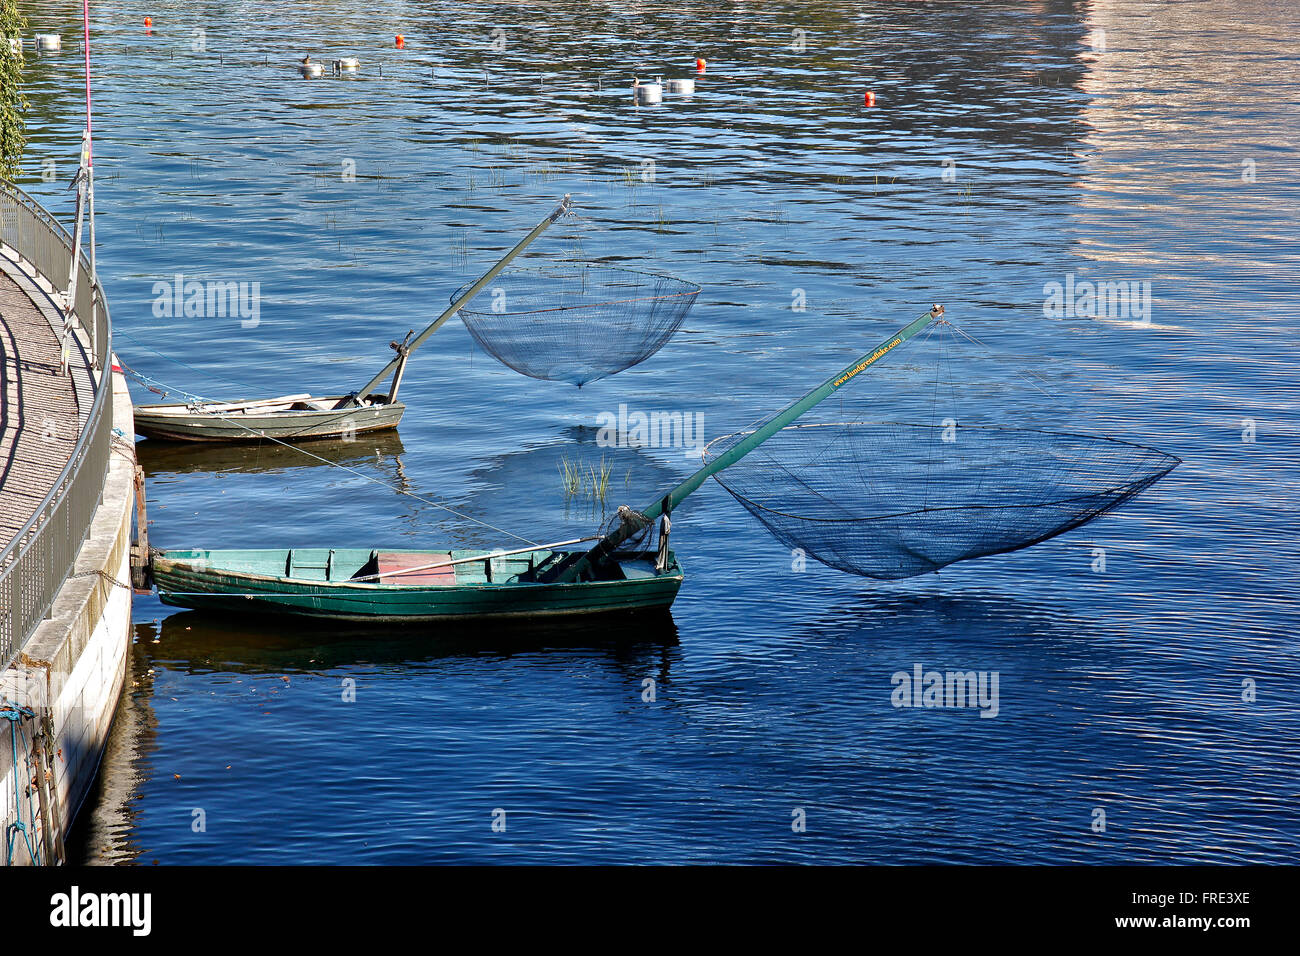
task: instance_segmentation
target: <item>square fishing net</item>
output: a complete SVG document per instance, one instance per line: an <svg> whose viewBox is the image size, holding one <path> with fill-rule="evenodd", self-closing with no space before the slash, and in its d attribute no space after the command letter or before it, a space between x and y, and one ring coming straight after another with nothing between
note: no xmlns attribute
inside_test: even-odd
<svg viewBox="0 0 1300 956"><path fill-rule="evenodd" d="M784 544L839 570L879 579L897 579L930 572L958 561L1019 550L1077 527L1124 504L1172 470L1180 459L1142 444L1062 428L1064 420L1079 418L1077 408L1063 409L1044 390L1041 379L1016 374L978 347L957 358L954 346L970 346L963 334L944 320L935 333L907 344L905 355L890 356L891 369L855 382L853 397L839 410L857 414L840 421L790 424L745 457L713 477ZM705 449L705 461L714 460L753 432L749 430L718 438ZM1051 419L1056 428L1031 427L1029 420Z"/></svg>
<svg viewBox="0 0 1300 956"><path fill-rule="evenodd" d="M506 270L458 312L475 341L496 359L516 371L534 378L569 382L580 386L639 364L657 352L679 328L701 289L699 285L674 277L592 264L570 264Z"/></svg>

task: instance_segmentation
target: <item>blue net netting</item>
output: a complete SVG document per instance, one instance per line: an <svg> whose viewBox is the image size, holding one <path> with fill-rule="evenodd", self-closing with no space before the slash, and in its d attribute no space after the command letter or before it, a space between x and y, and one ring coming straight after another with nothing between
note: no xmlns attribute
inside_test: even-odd
<svg viewBox="0 0 1300 956"><path fill-rule="evenodd" d="M1019 550L1079 526L1123 504L1172 470L1180 460L1153 448L1105 437L1005 427L846 422L789 426L715 478L785 545L839 570L880 579L899 579L933 571L958 561ZM719 455L748 432L716 439L706 454Z"/></svg>
<svg viewBox="0 0 1300 956"><path fill-rule="evenodd" d="M527 376L582 385L630 368L655 354L678 329L699 292L699 285L673 277L599 265L579 264L505 271L459 312L474 340L498 361Z"/></svg>
<svg viewBox="0 0 1300 956"><path fill-rule="evenodd" d="M1113 437L1117 427L1142 431L1131 379L1120 370L1107 371L1064 338L1054 338L1033 356L1037 370L1020 365L1012 350L1028 344L1015 324L995 325L985 333L1004 337L998 348L989 347L946 320L940 320L819 407L834 418L792 423L715 479L784 544L834 568L878 579L899 579L930 572L959 561L1019 550L1074 529L1124 504L1170 472L1180 459L1139 442ZM706 461L716 458L752 431L741 431L715 440L706 450Z"/></svg>

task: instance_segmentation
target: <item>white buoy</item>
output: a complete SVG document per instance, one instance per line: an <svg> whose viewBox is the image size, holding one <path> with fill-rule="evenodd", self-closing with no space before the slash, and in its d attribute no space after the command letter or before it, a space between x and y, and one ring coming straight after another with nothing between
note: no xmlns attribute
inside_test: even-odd
<svg viewBox="0 0 1300 956"><path fill-rule="evenodd" d="M644 83L638 80L634 80L633 88L634 101L641 105L661 104L663 96L663 86L659 83Z"/></svg>
<svg viewBox="0 0 1300 956"><path fill-rule="evenodd" d="M667 80L666 85L667 92L671 94L692 95L695 91L695 83L694 79L671 79Z"/></svg>
<svg viewBox="0 0 1300 956"><path fill-rule="evenodd" d="M49 51L61 49L61 36L58 34L36 34L34 38L36 46L39 50L45 50Z"/></svg>
<svg viewBox="0 0 1300 956"><path fill-rule="evenodd" d="M347 57L334 60L334 68L336 72L347 71L356 71L359 67L359 59L356 57Z"/></svg>
<svg viewBox="0 0 1300 956"><path fill-rule="evenodd" d="M317 78L322 76L323 72L323 64L311 61L307 58L295 65L297 69L305 78Z"/></svg>

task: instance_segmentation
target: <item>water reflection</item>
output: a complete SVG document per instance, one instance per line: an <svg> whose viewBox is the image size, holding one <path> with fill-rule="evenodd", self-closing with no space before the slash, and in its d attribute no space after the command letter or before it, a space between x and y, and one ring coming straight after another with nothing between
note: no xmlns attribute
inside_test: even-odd
<svg viewBox="0 0 1300 956"><path fill-rule="evenodd" d="M375 694L377 676L429 686L468 667L501 676L517 667L541 681L552 681L550 694L562 694L565 683L576 681L586 688L593 679L615 697L640 700L647 678L665 687L680 656L677 626L669 614L581 618L561 624L535 622L367 628L233 617L186 610L159 621L135 624L130 673L94 792L69 841L69 859L85 864L150 863L157 848L141 844L140 831L149 824L143 809L161 806L189 826L192 807L174 808L172 760L160 746L157 705L172 717L172 738L212 742L199 724L204 720L231 721L234 702L254 698L259 712L294 680L324 679L330 688L324 695L299 701L297 719L308 717L327 725L337 719L335 681L350 676L366 685L362 696ZM287 788L309 787L315 771L282 766L272 777L240 778L249 768L243 763L226 768L225 786ZM171 695L180 687L193 688L196 676L216 690L181 699ZM499 704L506 709L517 705L514 696L503 687ZM202 798L215 816L221 790ZM243 737L235 727L221 732ZM177 708L186 716L176 725Z"/></svg>
<svg viewBox="0 0 1300 956"><path fill-rule="evenodd" d="M574 618L563 622L533 621L453 622L369 625L262 618L186 610L163 619L160 624L138 624L136 635L148 664L191 673L212 672L317 674L362 663L388 668L460 657L507 657L530 653L595 652L618 669L660 669L666 677L671 649L678 645L678 629L670 613L616 614Z"/></svg>
<svg viewBox="0 0 1300 956"><path fill-rule="evenodd" d="M151 775L147 761L158 745L158 719L153 709L154 673L140 643L129 648L126 682L113 719L113 725L102 757L98 776L66 840L69 861L75 865L117 865L134 863L142 851L136 839L136 829L142 815L143 786ZM138 637L143 627L137 623L134 630Z"/></svg>
<svg viewBox="0 0 1300 956"><path fill-rule="evenodd" d="M278 474L333 465L354 468L368 466L393 479L406 490L408 484L401 459L406 450L397 430L358 435L354 441L320 440L291 445L268 441L237 443L173 442L149 440L136 443L138 459L148 478L190 474L232 475L237 474Z"/></svg>

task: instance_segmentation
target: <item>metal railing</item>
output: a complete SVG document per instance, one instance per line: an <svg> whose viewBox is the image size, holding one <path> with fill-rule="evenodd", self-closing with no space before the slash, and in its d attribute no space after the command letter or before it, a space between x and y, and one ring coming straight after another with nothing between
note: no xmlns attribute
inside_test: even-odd
<svg viewBox="0 0 1300 956"><path fill-rule="evenodd" d="M53 600L72 571L101 499L109 461L113 426L109 312L100 290L91 288L89 263L84 253L80 255L74 313L82 332L90 338L94 396L91 409L67 464L29 520L0 551L0 668L6 666L49 612ZM52 215L24 191L12 185L0 184L0 240L13 249L58 291L65 291L71 264L72 237ZM74 342L73 360L79 350Z"/></svg>

